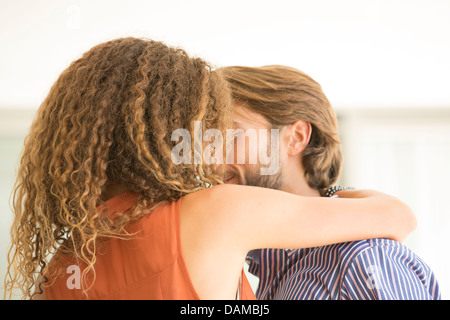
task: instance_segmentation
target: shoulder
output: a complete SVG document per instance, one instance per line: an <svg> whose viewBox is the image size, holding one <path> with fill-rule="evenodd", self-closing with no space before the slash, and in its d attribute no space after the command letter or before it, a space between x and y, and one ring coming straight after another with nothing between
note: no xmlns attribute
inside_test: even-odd
<svg viewBox="0 0 450 320"><path fill-rule="evenodd" d="M184 208L190 209L191 208L198 212L199 214L205 210L208 212L208 216L216 218L223 215L229 218L234 214L239 216L242 212L251 213L255 211L259 203L273 195L274 190L270 190L266 188L253 187L249 186L222 184L224 185L218 185L196 192L184 196L182 204Z"/></svg>
<svg viewBox="0 0 450 320"><path fill-rule="evenodd" d="M239 193L235 185L217 185L203 190L191 193L183 197L181 205L184 212L190 212L198 217L202 215L206 212L208 212L208 217L212 215L216 216L222 212L224 208L231 207L235 201L235 196Z"/></svg>
<svg viewBox="0 0 450 320"><path fill-rule="evenodd" d="M366 240L367 248L359 252L352 260L344 271L344 281L347 295L358 297L360 296L353 288L358 288L360 292L371 293L366 296L378 299L440 299L439 286L433 271L421 258L405 245L396 241L385 239L370 239Z"/></svg>
<svg viewBox="0 0 450 320"><path fill-rule="evenodd" d="M387 239L374 238L357 241L339 243L316 248L317 254L323 254L327 253L332 254L342 267L342 271L346 272L348 267L355 263L359 263L363 262L368 265L376 265L385 264L387 260L413 268L418 268L424 265L423 261L410 249L402 243L393 240Z"/></svg>
<svg viewBox="0 0 450 320"><path fill-rule="evenodd" d="M228 185L224 184L222 185L218 185L204 189L200 191L194 192L187 195L183 197L183 202L198 203L201 205L205 203L226 204L249 191L249 187L237 185Z"/></svg>
<svg viewBox="0 0 450 320"><path fill-rule="evenodd" d="M379 250L383 252L388 252L404 251L408 253L413 254L411 250L403 244L397 241L388 239L375 238L373 239L363 239L365 240L347 242L339 243L322 247L322 248L333 247L337 251L343 256L347 256L347 258L354 257L362 253L367 250Z"/></svg>
<svg viewBox="0 0 450 320"><path fill-rule="evenodd" d="M413 251L403 244L397 241L388 239L375 238L373 239L367 239L359 241L348 242L337 244L337 247L341 257L350 262L355 259L362 259L368 256L371 256L371 264L377 264L382 263L388 256L390 260L401 260L403 264L405 262L418 260L418 258Z"/></svg>
<svg viewBox="0 0 450 320"><path fill-rule="evenodd" d="M412 273L416 275L421 282L426 283L428 279L426 278L433 272L429 266L415 252L405 245L396 241L388 239L370 239L368 242L370 246L368 253L371 252L374 257L377 264L384 266L391 266L403 269L407 269Z"/></svg>
<svg viewBox="0 0 450 320"><path fill-rule="evenodd" d="M334 256L340 263L342 265L350 262L357 257L363 252L371 247L370 240L361 240L359 241L355 241L338 243L320 247L316 248L316 252L324 253L328 252L333 254Z"/></svg>
<svg viewBox="0 0 450 320"><path fill-rule="evenodd" d="M374 272L380 275L385 274L389 279L400 275L405 278L404 280L409 282L413 281L417 281L426 286L435 275L429 266L412 250L402 243L388 239L369 239L357 242L363 244L364 250L358 250L358 253L354 255L348 269L345 271L349 272L349 268L369 269L370 272Z"/></svg>
<svg viewBox="0 0 450 320"><path fill-rule="evenodd" d="M239 216L236 207L237 202L235 198L236 192L239 186L231 185L219 185L199 191L187 195L182 198L180 210L180 219L181 229L188 233L193 237L202 237L206 239L211 239L217 237L228 237L233 228L234 221L236 221L235 216Z"/></svg>
<svg viewBox="0 0 450 320"><path fill-rule="evenodd" d="M425 264L410 248L405 245L397 241L392 240L388 239L382 239L376 238L366 240L368 247L365 251L361 252L363 254L370 253L374 255L377 254L374 257L378 263L384 263L383 257L387 257L392 262L406 266L413 269Z"/></svg>
<svg viewBox="0 0 450 320"><path fill-rule="evenodd" d="M223 200L224 203L229 203L230 200L239 199L248 199L254 196L275 195L280 194L285 195L289 193L281 191L267 188L252 186L248 186L233 184L221 184L203 190L199 192L192 193L191 195L202 195L202 197L207 197L216 201Z"/></svg>

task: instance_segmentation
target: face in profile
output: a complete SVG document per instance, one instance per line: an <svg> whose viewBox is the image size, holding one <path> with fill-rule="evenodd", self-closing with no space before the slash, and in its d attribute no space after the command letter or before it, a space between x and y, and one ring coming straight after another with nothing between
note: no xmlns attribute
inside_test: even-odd
<svg viewBox="0 0 450 320"><path fill-rule="evenodd" d="M241 106L235 104L233 121L234 125L234 152L228 155L224 181L227 184L236 184L254 186L276 189L281 189L282 185L282 180L281 159L278 148L273 148L274 144L272 140L278 139L278 134L274 135L272 126L265 117L259 114ZM267 171L268 167L276 169ZM265 138L267 143L262 142ZM264 162L261 158L265 158ZM278 147L278 140L276 144Z"/></svg>

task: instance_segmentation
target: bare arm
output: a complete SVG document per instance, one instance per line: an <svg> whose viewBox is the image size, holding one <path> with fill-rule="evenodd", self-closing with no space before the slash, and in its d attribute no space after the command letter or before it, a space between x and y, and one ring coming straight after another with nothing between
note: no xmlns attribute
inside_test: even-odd
<svg viewBox="0 0 450 320"><path fill-rule="evenodd" d="M220 185L184 196L180 213L180 231L184 258L193 285L202 299L228 299L235 295L237 283L242 270L242 265L247 252L252 249L261 248L298 248L311 247L340 242L378 237L384 237L402 241L415 227L415 219L409 207L395 198L373 191L352 191L338 192L341 199L306 197L302 197L288 193L271 189L236 185Z"/></svg>
<svg viewBox="0 0 450 320"><path fill-rule="evenodd" d="M338 193L341 199L307 197L303 197L280 191L262 188L233 185L217 186L210 199L213 200L215 211L210 217L230 228L231 239L236 239L235 245L241 245L246 246L245 250L266 247L291 248L311 247L334 243L372 238L388 238L402 242L416 227L416 220L410 208L405 204L396 198L376 191L362 190L342 191Z"/></svg>

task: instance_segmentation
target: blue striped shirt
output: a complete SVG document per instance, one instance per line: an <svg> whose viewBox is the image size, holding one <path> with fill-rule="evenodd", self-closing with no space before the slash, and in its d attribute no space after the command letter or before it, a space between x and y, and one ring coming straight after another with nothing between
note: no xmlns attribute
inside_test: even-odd
<svg viewBox="0 0 450 320"><path fill-rule="evenodd" d="M248 252L249 272L261 279L255 296L262 300L411 300L440 300L441 296L438 283L432 270L413 252L404 245L396 241L384 239L370 239L361 241L341 243L313 248L289 250L279 249L261 249Z"/></svg>

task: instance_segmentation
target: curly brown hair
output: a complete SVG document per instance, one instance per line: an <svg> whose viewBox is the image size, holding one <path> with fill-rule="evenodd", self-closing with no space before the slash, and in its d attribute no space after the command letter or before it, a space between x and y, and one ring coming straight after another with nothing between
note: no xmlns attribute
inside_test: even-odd
<svg viewBox="0 0 450 320"><path fill-rule="evenodd" d="M234 102L262 115L275 127L280 127L291 124L299 119L311 123L312 129L310 141L303 152L302 161L306 179L310 187L316 189L328 188L339 179L343 159L335 111L322 90L320 84L303 72L291 67L279 65L270 65L258 67L234 66L220 68L229 84Z"/></svg>
<svg viewBox="0 0 450 320"><path fill-rule="evenodd" d="M175 143L171 139L171 132L179 128L188 129L192 134L195 121L202 121L203 128L214 128L223 131L230 126L232 107L227 85L220 74L202 59L190 57L183 49L170 47L157 41L129 37L113 40L95 46L63 71L39 109L25 141L13 195L13 209L15 216L11 232L12 243L8 256L8 269L5 281L5 294L17 287L21 288L25 298L32 297L32 291L37 278L41 276L45 279L49 259L56 250L75 256L89 266L83 273L84 278L89 270L95 274L94 266L99 239L125 235L125 226L149 213L148 205L176 200L185 195L222 182L222 177L213 166L186 164L174 165L171 160L171 150ZM141 196L131 214L118 213L113 221L96 208L105 205L102 196L107 184L116 183Z"/></svg>

